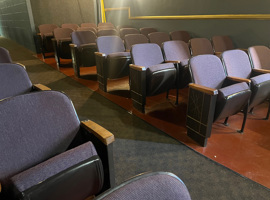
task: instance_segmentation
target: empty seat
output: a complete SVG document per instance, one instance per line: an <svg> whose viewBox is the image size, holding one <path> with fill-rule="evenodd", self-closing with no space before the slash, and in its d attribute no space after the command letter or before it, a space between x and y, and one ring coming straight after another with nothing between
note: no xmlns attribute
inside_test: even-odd
<svg viewBox="0 0 270 200"><path fill-rule="evenodd" d="M71 51L72 57L73 68L74 70L75 76L80 77L80 67L94 66L96 65L95 58L95 52L97 51L96 42L96 35L91 31L74 31L76 32L72 32L71 36L72 40L72 44L70 44Z"/></svg>
<svg viewBox="0 0 270 200"><path fill-rule="evenodd" d="M170 41L170 37L168 33L162 32L151 32L153 33L149 33L148 36L150 43L155 43L159 45L161 47L163 42Z"/></svg>
<svg viewBox="0 0 270 200"><path fill-rule="evenodd" d="M151 43L146 43L140 44L133 45L131 49L131 53L133 64L130 65L130 83L131 97L133 104L133 106L141 112L145 113L146 96L152 96L166 92L167 92L171 89L175 88L176 82L176 69L173 63L164 63L164 60L161 49L157 44Z"/></svg>
<svg viewBox="0 0 270 200"><path fill-rule="evenodd" d="M120 29L125 28L135 28L133 26L129 25L119 25L116 27L117 31L120 31Z"/></svg>
<svg viewBox="0 0 270 200"><path fill-rule="evenodd" d="M102 22L98 24L98 27L102 27L106 26L107 27L111 27L115 28L115 26L110 22L104 22L106 23Z"/></svg>
<svg viewBox="0 0 270 200"><path fill-rule="evenodd" d="M175 175L171 173L165 172L154 172L150 173L145 173L137 176L126 181L120 185L116 187L111 189L100 195L94 200L128 200L126 199L133 200L139 200L143 199L152 200L162 200L166 199L175 200L191 200L189 192L182 180Z"/></svg>
<svg viewBox="0 0 270 200"><path fill-rule="evenodd" d="M71 59L71 52L69 44L71 43L71 34L73 31L73 29L67 28L57 28L52 32L54 33L53 46L54 46L55 58L57 65L58 69L61 65L60 58L65 59Z"/></svg>
<svg viewBox="0 0 270 200"><path fill-rule="evenodd" d="M119 34L122 40L124 40L125 35L132 34L139 34L140 33L139 30L138 30L135 28L122 28L119 30Z"/></svg>
<svg viewBox="0 0 270 200"><path fill-rule="evenodd" d="M265 69L270 70L270 49L268 47L264 46L253 46L248 48L248 52L253 68L258 69Z"/></svg>
<svg viewBox="0 0 270 200"><path fill-rule="evenodd" d="M74 30L74 31L78 30L76 29L80 27L76 24L68 23L64 23L66 24L62 24L61 27L64 28L69 28Z"/></svg>
<svg viewBox="0 0 270 200"><path fill-rule="evenodd" d="M12 63L12 59L10 55L8 50L6 48L0 47L0 63Z"/></svg>
<svg viewBox="0 0 270 200"><path fill-rule="evenodd" d="M96 54L96 64L98 77L99 87L101 90L107 92L107 79L115 79L124 77L129 75L129 65L131 62L130 52L125 52L125 48L123 42L119 36L100 36L102 37L98 37L96 42L97 46L98 52L94 53Z"/></svg>
<svg viewBox="0 0 270 200"><path fill-rule="evenodd" d="M252 93L250 100L249 106L253 111L253 108L268 99L269 103L269 108L266 117L267 120L269 118L270 104L269 98L270 96L270 72L269 70L265 70L257 69L252 68L249 58L245 51L239 50L230 50L222 53L222 60L226 69L228 75L231 76L248 79L252 80L251 81L251 85L250 85Z"/></svg>
<svg viewBox="0 0 270 200"><path fill-rule="evenodd" d="M130 50L132 46L132 45L137 44L148 43L149 41L147 37L145 35L141 34L127 34L129 35L125 35L124 40L125 45L126 49L126 51L130 51Z"/></svg>
<svg viewBox="0 0 270 200"><path fill-rule="evenodd" d="M41 200L54 199L68 199L72 200L85 199L90 196L96 195L100 192L104 191L114 185L113 165L112 150L112 144L114 137L111 133L91 121L86 121L80 122L73 105L69 98L64 93L53 91L43 91L16 96L0 101L0 151L5 153L0 154L1 163L0 166L0 180L2 188L0 195L1 199L37 199ZM106 139L102 134L108 136Z"/></svg>
<svg viewBox="0 0 270 200"><path fill-rule="evenodd" d="M81 27L90 27L97 28L97 25L94 23L83 23L82 22Z"/></svg>
<svg viewBox="0 0 270 200"><path fill-rule="evenodd" d="M53 24L43 24L38 26L40 39L41 45L41 51L44 59L45 57L46 59L46 55L45 54L49 52L53 52L53 46L52 41L51 41L54 36L53 35L53 30L56 28L58 28L58 26Z"/></svg>
<svg viewBox="0 0 270 200"><path fill-rule="evenodd" d="M148 27L142 27L144 28L140 28L140 30L141 34L142 34L148 37L148 34L153 32L157 32L157 29L156 28Z"/></svg>
<svg viewBox="0 0 270 200"><path fill-rule="evenodd" d="M172 40L180 40L185 42L188 43L191 38L190 34L186 31L178 30L179 31L174 31L170 32L171 41Z"/></svg>
<svg viewBox="0 0 270 200"><path fill-rule="evenodd" d="M192 77L193 84L189 84L189 96L187 116L187 120L186 124L188 129L187 134L201 145L206 147L207 141L211 134L212 123L218 120L225 118L225 123L226 125L229 117L243 110L244 114L242 126L239 132L243 132L246 120L248 107L248 103L251 93L249 86L249 80L245 79L239 79L227 77L221 61L216 55L198 55L190 59L190 65L189 65Z"/></svg>
<svg viewBox="0 0 270 200"><path fill-rule="evenodd" d="M176 61L178 66L177 69L178 69L177 82L177 88L181 89L187 87L191 80L188 64L189 60L191 57L190 52L188 46L184 41L178 40L173 40L175 41L170 41L164 42L162 48L164 56L165 61ZM178 102L178 91L177 93L177 97L176 102Z"/></svg>
<svg viewBox="0 0 270 200"><path fill-rule="evenodd" d="M103 30L99 30L98 29L97 34L98 37L103 36L118 36L118 32L114 29L101 29Z"/></svg>
<svg viewBox="0 0 270 200"><path fill-rule="evenodd" d="M0 66L0 99L2 99L14 96L31 92L41 90L50 90L50 89L43 85L39 84L35 84L33 85L24 67L18 64L12 63L1 63Z"/></svg>
<svg viewBox="0 0 270 200"><path fill-rule="evenodd" d="M231 50L235 48L233 43L230 37L228 36L213 36L211 40L212 40L213 48L216 54L219 54L227 50Z"/></svg>
<svg viewBox="0 0 270 200"><path fill-rule="evenodd" d="M207 54L214 54L214 52L211 42L206 38L191 38L189 42L191 53L192 56Z"/></svg>
<svg viewBox="0 0 270 200"><path fill-rule="evenodd" d="M79 31L91 31L95 33L96 34L97 34L97 30L93 27L80 27L76 30Z"/></svg>

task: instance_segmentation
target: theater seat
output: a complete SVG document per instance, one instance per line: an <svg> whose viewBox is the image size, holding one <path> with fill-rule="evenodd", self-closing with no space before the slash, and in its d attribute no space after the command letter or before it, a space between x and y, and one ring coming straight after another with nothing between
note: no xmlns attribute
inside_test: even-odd
<svg viewBox="0 0 270 200"><path fill-rule="evenodd" d="M83 200L90 196L98 194L114 185L112 150L112 144L114 137L111 133L91 121L86 121L80 122L73 105L69 98L64 93L53 91L43 91L16 96L0 101L0 124L1 128L0 133L0 157L1 161L0 168L0 181L2 189L0 198L4 200L16 199L33 200L57 200L61 199L78 200Z"/></svg>
<svg viewBox="0 0 270 200"><path fill-rule="evenodd" d="M151 43L155 43L159 45L161 47L162 47L162 43L168 41L170 41L170 37L168 33L162 32L152 32L154 33L150 33L148 34L149 42Z"/></svg>
<svg viewBox="0 0 270 200"><path fill-rule="evenodd" d="M248 54L253 68L256 69L263 69L270 70L270 49L268 47L264 46L253 46L248 48Z"/></svg>
<svg viewBox="0 0 270 200"><path fill-rule="evenodd" d="M125 35L124 40L125 45L126 49L126 51L130 51L130 50L132 46L133 45L137 44L148 43L149 41L149 40L145 35L141 34L127 34L129 35Z"/></svg>

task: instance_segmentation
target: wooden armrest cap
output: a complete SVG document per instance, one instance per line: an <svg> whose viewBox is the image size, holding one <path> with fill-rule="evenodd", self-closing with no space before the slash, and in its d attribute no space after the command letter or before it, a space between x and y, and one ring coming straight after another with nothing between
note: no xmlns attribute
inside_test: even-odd
<svg viewBox="0 0 270 200"><path fill-rule="evenodd" d="M257 72L266 73L270 73L270 70L266 69L255 69L254 67L253 71Z"/></svg>
<svg viewBox="0 0 270 200"><path fill-rule="evenodd" d="M189 87L197 90L210 95L216 95L218 94L218 90L216 89L207 87L200 85L192 83L191 84L190 82Z"/></svg>
<svg viewBox="0 0 270 200"><path fill-rule="evenodd" d="M115 141L114 135L110 132L101 126L94 122L90 120L86 120L88 121L82 121L81 124L84 128L92 133L100 140L106 145L108 145Z"/></svg>
<svg viewBox="0 0 270 200"><path fill-rule="evenodd" d="M137 65L133 64L128 65L131 66L129 67L138 71L146 71L146 68L143 66L141 66Z"/></svg>
<svg viewBox="0 0 270 200"><path fill-rule="evenodd" d="M43 91L48 90L52 90L50 88L44 85L40 84L35 84L33 85L35 89Z"/></svg>
<svg viewBox="0 0 270 200"><path fill-rule="evenodd" d="M174 60L176 61L172 60L166 60L165 63L180 63L182 61L180 61Z"/></svg>
<svg viewBox="0 0 270 200"><path fill-rule="evenodd" d="M237 77L227 76L227 78L238 82L243 82L250 83L251 81L252 80L248 79Z"/></svg>
<svg viewBox="0 0 270 200"><path fill-rule="evenodd" d="M104 57L106 56L106 54L99 52L95 52L95 56L96 55Z"/></svg>

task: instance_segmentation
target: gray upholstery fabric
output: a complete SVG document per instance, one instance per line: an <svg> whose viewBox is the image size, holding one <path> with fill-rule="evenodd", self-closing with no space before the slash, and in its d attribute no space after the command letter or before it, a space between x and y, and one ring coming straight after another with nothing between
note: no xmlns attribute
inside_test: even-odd
<svg viewBox="0 0 270 200"><path fill-rule="evenodd" d="M162 32L152 32L154 33L149 33L148 36L150 43L155 43L159 45L161 47L163 42L170 41L170 37L168 33Z"/></svg>
<svg viewBox="0 0 270 200"><path fill-rule="evenodd" d="M122 184L118 187L108 192L104 195L95 199L112 200L163 200L167 199L172 200L189 200L191 199L187 188L183 182L179 178L174 175L170 173L153 173L151 174L141 175L130 180Z"/></svg>
<svg viewBox="0 0 270 200"><path fill-rule="evenodd" d="M168 42L164 42L163 45L162 49L163 49L165 60L177 61L181 61L182 66L183 65L187 65L188 63L188 59L191 57L189 49L187 44L183 41L166 41Z"/></svg>
<svg viewBox="0 0 270 200"><path fill-rule="evenodd" d="M206 38L193 38L191 39L190 40L190 45L192 57L193 56L205 54L214 54L214 52L211 42Z"/></svg>
<svg viewBox="0 0 270 200"><path fill-rule="evenodd" d="M65 94L54 91L44 91L42 92L35 92L10 98L0 102L0 114L1 118L0 123L0 152L2 152L0 155L0 181L4 186L9 178L20 172L46 160L57 154L61 153L65 151L77 133L80 127L80 123L78 117L70 100Z"/></svg>
<svg viewBox="0 0 270 200"><path fill-rule="evenodd" d="M148 43L149 41L147 37L145 35L141 34L127 34L129 35L125 35L124 40L126 48L126 50L130 50L132 46L133 45L137 44Z"/></svg>
<svg viewBox="0 0 270 200"><path fill-rule="evenodd" d="M249 85L248 87L247 83L243 82L235 84L219 89L219 91L218 89L219 93L220 93L225 97L227 97L236 93L240 91L247 90L249 89Z"/></svg>
<svg viewBox="0 0 270 200"><path fill-rule="evenodd" d="M142 27L144 28L140 28L140 30L141 34L142 34L146 36L148 36L148 34L153 32L157 32L157 29L156 28L148 27Z"/></svg>
<svg viewBox="0 0 270 200"><path fill-rule="evenodd" d="M76 24L68 23L64 23L66 24L62 24L61 27L64 28L69 28L75 31L76 31L79 26Z"/></svg>
<svg viewBox="0 0 270 200"><path fill-rule="evenodd" d="M122 30L121 28L119 32L121 39L124 39L125 35L132 34L139 34L140 33L139 30L138 30L135 28L122 28Z"/></svg>
<svg viewBox="0 0 270 200"><path fill-rule="evenodd" d="M2 47L0 47L0 63L12 63L12 60L8 50Z"/></svg>
<svg viewBox="0 0 270 200"><path fill-rule="evenodd" d="M193 75L194 83L208 87L217 89L221 88L224 81L226 77L224 70L224 69L220 60L217 56L213 55L197 55L199 56L192 57L190 60L190 67Z"/></svg>
<svg viewBox="0 0 270 200"><path fill-rule="evenodd" d="M270 74L263 74L250 78L252 82L253 85L257 85L264 82L269 81L270 81ZM270 88L269 89L270 91Z"/></svg>
<svg viewBox="0 0 270 200"><path fill-rule="evenodd" d="M93 157L91 156L97 155L97 153L91 141L81 145L75 148L58 155L43 162L18 174L11 178L11 180L16 189L21 192L57 174L87 159Z"/></svg>
<svg viewBox="0 0 270 200"><path fill-rule="evenodd" d="M184 43L188 43L191 38L190 34L186 31L184 31L178 30L180 31L176 31L170 32L171 41L172 40L180 40L186 42Z"/></svg>
<svg viewBox="0 0 270 200"><path fill-rule="evenodd" d="M32 89L32 84L25 69L20 65L12 63L1 63L0 66L0 82L1 80L0 89L0 99L1 99L26 93L30 92Z"/></svg>
<svg viewBox="0 0 270 200"><path fill-rule="evenodd" d="M97 38L95 34L91 31L76 31L71 33L72 43L77 45L78 47L83 44L94 43L96 42L96 38Z"/></svg>
<svg viewBox="0 0 270 200"><path fill-rule="evenodd" d="M119 52L124 52L125 50L124 44L123 43L120 37L116 36L101 36L103 37L98 37L96 41L97 44L97 48L99 52L109 55L108 54Z"/></svg>
<svg viewBox="0 0 270 200"><path fill-rule="evenodd" d="M243 78L249 78L251 74L252 69L251 66L248 56L244 51L240 50L229 50L222 53L222 60L226 68L228 76L231 76Z"/></svg>
<svg viewBox="0 0 270 200"><path fill-rule="evenodd" d="M58 40L64 38L71 38L71 34L73 31L72 29L68 28L55 28L57 29L53 29L55 30L53 31L55 39Z"/></svg>
<svg viewBox="0 0 270 200"><path fill-rule="evenodd" d="M160 64L164 62L163 56L160 47L156 44L150 43L147 43L143 44L137 44L132 46L131 53L133 61L134 64L136 65L143 66L147 68L150 66Z"/></svg>
<svg viewBox="0 0 270 200"><path fill-rule="evenodd" d="M212 37L212 41L213 47L215 52L222 52L227 50L231 50L234 49L234 46L232 41L230 37L228 36L214 36Z"/></svg>
<svg viewBox="0 0 270 200"><path fill-rule="evenodd" d="M248 50L249 56L253 65L254 68L257 69L266 69L270 70L270 49L268 47L264 46L251 46L253 47L249 47Z"/></svg>

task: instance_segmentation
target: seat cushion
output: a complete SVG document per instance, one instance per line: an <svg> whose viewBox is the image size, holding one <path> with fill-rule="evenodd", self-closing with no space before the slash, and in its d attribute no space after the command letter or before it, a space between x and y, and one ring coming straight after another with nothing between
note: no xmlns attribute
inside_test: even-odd
<svg viewBox="0 0 270 200"><path fill-rule="evenodd" d="M172 63L163 63L165 64L160 64L151 66L147 68L147 75L150 75L158 71L170 69L175 69L174 64Z"/></svg>
<svg viewBox="0 0 270 200"><path fill-rule="evenodd" d="M50 159L18 174L12 177L11 180L18 191L22 192L23 191L55 175L60 172L69 168L95 155L97 155L97 153L92 143L93 142L88 142L75 148L58 155Z"/></svg>
<svg viewBox="0 0 270 200"><path fill-rule="evenodd" d="M270 81L270 74L263 74L250 78L252 82L253 85L257 85L266 81Z"/></svg>
<svg viewBox="0 0 270 200"><path fill-rule="evenodd" d="M117 53L112 53L107 56L108 59L112 58L125 57L130 57L130 52L115 52Z"/></svg>
<svg viewBox="0 0 270 200"><path fill-rule="evenodd" d="M234 95L234 94L242 91L245 90L249 89L249 87L246 83L242 82L243 83L238 83L233 85L222 88L218 90L219 94L225 97L225 98L229 98L230 95Z"/></svg>
<svg viewBox="0 0 270 200"><path fill-rule="evenodd" d="M181 60L180 64L181 66L185 66L188 65L189 59L183 59L185 60Z"/></svg>

